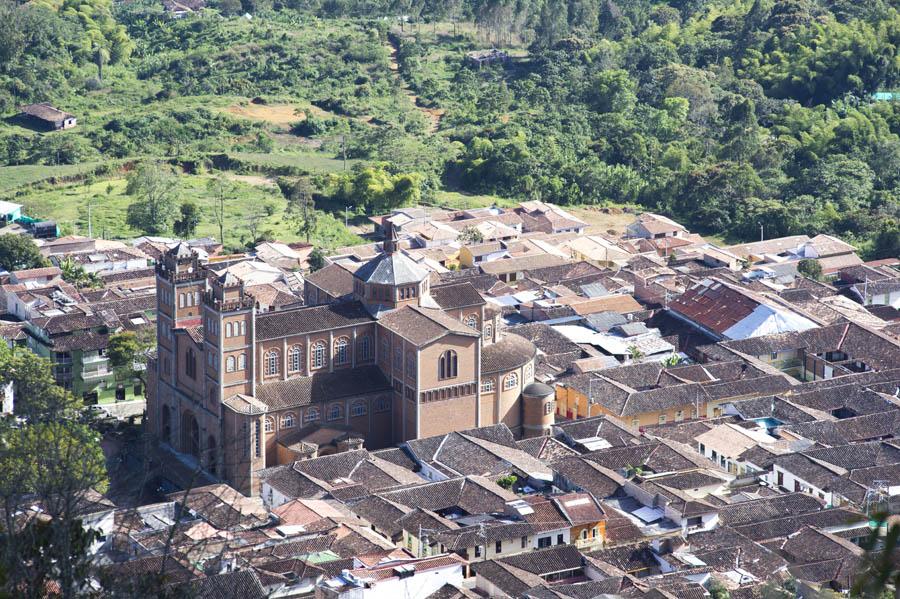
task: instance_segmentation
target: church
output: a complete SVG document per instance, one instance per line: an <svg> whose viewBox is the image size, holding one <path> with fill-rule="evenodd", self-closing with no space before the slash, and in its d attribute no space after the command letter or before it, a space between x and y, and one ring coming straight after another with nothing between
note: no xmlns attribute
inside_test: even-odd
<svg viewBox="0 0 900 599"><path fill-rule="evenodd" d="M205 473L251 496L259 493L258 472L268 467L362 446L371 450L458 430L503 423L518 434L531 429L523 419L522 390L534 380L536 349L529 340L500 331L500 311L488 305L470 282L436 284L431 273L401 252L396 232L391 228L381 253L355 270L352 296L322 305L265 309L246 292L243 283L223 264L203 263L187 245L179 244L162 256L156 268L157 306L157 357L149 363L146 427L169 458L200 466Z"/></svg>

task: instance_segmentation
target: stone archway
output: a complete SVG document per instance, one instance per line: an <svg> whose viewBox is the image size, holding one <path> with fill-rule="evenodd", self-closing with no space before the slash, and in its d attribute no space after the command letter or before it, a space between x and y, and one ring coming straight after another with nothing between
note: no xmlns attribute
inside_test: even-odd
<svg viewBox="0 0 900 599"><path fill-rule="evenodd" d="M190 455L199 460L200 456L200 437L199 426L195 416L190 410L186 410L182 415L181 424L181 451Z"/></svg>

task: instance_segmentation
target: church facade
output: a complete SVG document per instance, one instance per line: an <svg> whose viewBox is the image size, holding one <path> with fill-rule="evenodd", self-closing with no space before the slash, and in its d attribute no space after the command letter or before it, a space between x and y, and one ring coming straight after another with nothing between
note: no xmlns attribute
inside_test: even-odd
<svg viewBox="0 0 900 599"><path fill-rule="evenodd" d="M324 305L263 311L227 267L204 263L183 243L165 254L157 266L157 357L150 363L146 427L169 456L188 464L199 464L206 473L249 495L258 492L257 472L265 468L323 454L322 446L333 452L363 443L372 450L418 438L503 422L515 431L523 431L522 389L534 380L535 348L528 340L499 331L499 312L489 307L470 282L432 286L432 275L401 252L392 231L383 252L355 271L353 297Z"/></svg>

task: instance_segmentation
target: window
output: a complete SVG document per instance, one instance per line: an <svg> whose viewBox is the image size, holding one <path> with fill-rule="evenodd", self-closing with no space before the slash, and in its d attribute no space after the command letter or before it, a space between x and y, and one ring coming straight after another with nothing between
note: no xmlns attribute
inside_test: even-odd
<svg viewBox="0 0 900 599"><path fill-rule="evenodd" d="M279 364L280 360L280 351L273 349L265 353L265 376L273 376L279 374L280 370Z"/></svg>
<svg viewBox="0 0 900 599"><path fill-rule="evenodd" d="M526 381L531 379L533 374L533 364L529 363L525 365L524 370L524 378Z"/></svg>
<svg viewBox="0 0 900 599"><path fill-rule="evenodd" d="M495 544L495 553L501 553L502 551L502 541L496 541Z"/></svg>
<svg viewBox="0 0 900 599"><path fill-rule="evenodd" d="M270 417L266 417L265 419L264 426L264 430L266 433L270 433L274 432L274 419Z"/></svg>
<svg viewBox="0 0 900 599"><path fill-rule="evenodd" d="M320 417L320 413L318 407L312 407L307 410L305 418L306 422L317 421Z"/></svg>
<svg viewBox="0 0 900 599"><path fill-rule="evenodd" d="M474 314L470 314L465 320L465 324L470 327L477 330L478 324L477 316Z"/></svg>
<svg viewBox="0 0 900 599"><path fill-rule="evenodd" d="M480 546L476 546L474 549L474 554L476 558L482 557L481 556L481 548Z"/></svg>
<svg viewBox="0 0 900 599"><path fill-rule="evenodd" d="M196 378L196 360L195 355L192 349L188 349L188 350L185 356L185 370L187 375L191 378Z"/></svg>
<svg viewBox="0 0 900 599"><path fill-rule="evenodd" d="M339 404L333 404L328 411L328 421L340 420L343 416L343 407Z"/></svg>
<svg viewBox="0 0 900 599"><path fill-rule="evenodd" d="M233 326L230 322L226 324L226 337L230 337L234 336L233 333Z"/></svg>
<svg viewBox="0 0 900 599"><path fill-rule="evenodd" d="M302 361L302 347L299 345L293 345L288 351L288 371L295 373L301 371Z"/></svg>
<svg viewBox="0 0 900 599"><path fill-rule="evenodd" d="M228 356L226 359L226 372L234 372L236 367L236 361L234 356Z"/></svg>
<svg viewBox="0 0 900 599"><path fill-rule="evenodd" d="M214 404L217 398L217 389L214 387L209 389L209 402Z"/></svg>
<svg viewBox="0 0 900 599"><path fill-rule="evenodd" d="M691 419L693 419L697 418L697 409L696 407L692 407L690 412L691 416L690 415Z"/></svg>
<svg viewBox="0 0 900 599"><path fill-rule="evenodd" d="M296 418L294 413L289 412L281 416L280 424L281 428L291 428L295 426L295 422Z"/></svg>
<svg viewBox="0 0 900 599"><path fill-rule="evenodd" d="M666 416L665 414L661 414L658 419L658 423L661 425L665 424L666 422Z"/></svg>
<svg viewBox="0 0 900 599"><path fill-rule="evenodd" d="M261 457L261 427L260 423L257 419L254 423L255 439L255 455L257 458Z"/></svg>
<svg viewBox="0 0 900 599"><path fill-rule="evenodd" d="M518 373L510 373L504 378L503 383L503 387L504 391L510 390L514 388L518 385Z"/></svg>
<svg viewBox="0 0 900 599"><path fill-rule="evenodd" d="M684 415L682 410L678 410L677 412L676 410L675 420L678 421L682 421L683 419L683 415Z"/></svg>
<svg viewBox="0 0 900 599"><path fill-rule="evenodd" d="M238 357L238 367L237 365L238 370L243 371L246 369L246 354L240 354Z"/></svg>
<svg viewBox="0 0 900 599"><path fill-rule="evenodd" d="M387 363L389 356L389 340L385 336L381 341L381 362Z"/></svg>
<svg viewBox="0 0 900 599"><path fill-rule="evenodd" d="M367 335L358 338L357 343L359 359L363 362L372 358L372 351L371 338Z"/></svg>
<svg viewBox="0 0 900 599"><path fill-rule="evenodd" d="M349 348L350 342L348 337L341 337L334 341L334 363L337 365L344 365L350 363L350 357Z"/></svg>
<svg viewBox="0 0 900 599"><path fill-rule="evenodd" d="M637 418L633 418L631 422L632 426L635 427L639 427L639 419Z"/></svg>
<svg viewBox="0 0 900 599"><path fill-rule="evenodd" d="M185 294L180 292L179 297L179 308L184 308L185 306Z"/></svg>
<svg viewBox="0 0 900 599"><path fill-rule="evenodd" d="M357 402L352 405L351 410L351 416L356 417L365 416L367 413L367 405L363 402Z"/></svg>
<svg viewBox="0 0 900 599"><path fill-rule="evenodd" d="M442 379L455 378L457 375L457 363L458 361L456 352L452 350L447 350L441 354L439 361L439 378Z"/></svg>
<svg viewBox="0 0 900 599"><path fill-rule="evenodd" d="M555 402L551 401L544 404L544 414L547 415L553 413L554 409L554 403Z"/></svg>
<svg viewBox="0 0 900 599"><path fill-rule="evenodd" d="M403 366L403 355L402 350L399 346L394 349L393 368L396 371L400 371Z"/></svg>
<svg viewBox="0 0 900 599"><path fill-rule="evenodd" d="M246 322L242 321L239 324L239 330L240 328L239 334L242 336L246 335Z"/></svg>
<svg viewBox="0 0 900 599"><path fill-rule="evenodd" d="M483 330L483 334L484 338L489 339L493 338L493 326L490 324L486 324Z"/></svg>
<svg viewBox="0 0 900 599"><path fill-rule="evenodd" d="M591 537L595 539L598 535L598 531L597 527L593 527L591 531Z"/></svg>
<svg viewBox="0 0 900 599"><path fill-rule="evenodd" d="M564 537L562 533L558 534L557 535L557 545L559 545L563 544L564 540L563 541Z"/></svg>
<svg viewBox="0 0 900 599"><path fill-rule="evenodd" d="M311 369L319 369L324 367L326 358L325 356L326 350L324 341L317 341L311 346L310 361L310 365Z"/></svg>
<svg viewBox="0 0 900 599"><path fill-rule="evenodd" d="M524 549L526 548L527 544L527 536L522 536L521 539L521 548Z"/></svg>
<svg viewBox="0 0 900 599"><path fill-rule="evenodd" d="M552 544L552 537L548 536L546 537L542 537L538 539L538 548L540 549L550 547Z"/></svg>
<svg viewBox="0 0 900 599"><path fill-rule="evenodd" d="M407 369L406 373L408 377L415 381L416 377L416 358L415 353L409 352L407 355Z"/></svg>
<svg viewBox="0 0 900 599"><path fill-rule="evenodd" d="M384 412L390 410L390 402L387 398L379 398L375 401L374 410L377 412Z"/></svg>
<svg viewBox="0 0 900 599"><path fill-rule="evenodd" d="M481 388L481 393L486 393L493 392L495 388L495 383L493 379L487 379L482 381Z"/></svg>
<svg viewBox="0 0 900 599"><path fill-rule="evenodd" d="M771 358L772 360L776 360L778 357L778 352L776 351L772 352L771 353Z"/></svg>
<svg viewBox="0 0 900 599"><path fill-rule="evenodd" d="M585 529L584 528L581 532L581 539L583 540L587 540L588 535L588 531Z"/></svg>

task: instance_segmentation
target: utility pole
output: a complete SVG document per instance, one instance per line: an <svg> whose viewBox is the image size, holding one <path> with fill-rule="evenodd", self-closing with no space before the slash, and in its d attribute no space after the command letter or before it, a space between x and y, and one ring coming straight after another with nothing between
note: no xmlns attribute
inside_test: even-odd
<svg viewBox="0 0 900 599"><path fill-rule="evenodd" d="M760 240L761 242L764 241L764 226L761 222L759 225L760 229Z"/></svg>
<svg viewBox="0 0 900 599"><path fill-rule="evenodd" d="M353 208L353 206L345 206L345 228L349 227L348 226L348 220L349 210Z"/></svg>

